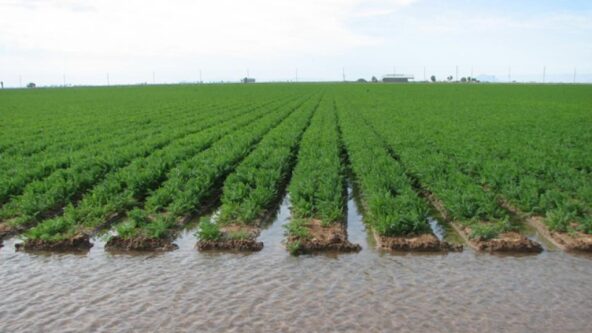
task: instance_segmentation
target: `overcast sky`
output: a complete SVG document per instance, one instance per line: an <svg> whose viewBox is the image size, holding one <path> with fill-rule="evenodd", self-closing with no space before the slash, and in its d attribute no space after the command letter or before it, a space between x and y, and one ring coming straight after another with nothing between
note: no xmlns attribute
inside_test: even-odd
<svg viewBox="0 0 592 333"><path fill-rule="evenodd" d="M445 0L243 0L172 0L164 1L132 0L100 0L86 1L64 0L0 0L0 79L7 86L19 86L19 76L23 84L32 81L42 85L62 84L65 76L67 84L106 84L108 73L111 85L153 81L153 71L157 82L198 81L201 69L203 81L237 80L248 72L260 81L294 80L298 69L298 80L341 80L344 67L347 80L394 72L413 74L422 80L425 66L427 75L436 74L439 78L455 74L457 65L461 76L490 74L500 81L507 80L511 68L512 80L541 80L544 65L548 81L571 81L576 67L578 81L592 82L592 1L508 0L489 1Z"/></svg>

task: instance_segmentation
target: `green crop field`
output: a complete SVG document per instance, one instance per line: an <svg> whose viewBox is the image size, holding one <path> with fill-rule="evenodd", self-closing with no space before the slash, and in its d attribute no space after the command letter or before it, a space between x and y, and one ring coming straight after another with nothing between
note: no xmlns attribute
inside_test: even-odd
<svg viewBox="0 0 592 333"><path fill-rule="evenodd" d="M378 238L409 238L433 234L429 220L436 219L442 224L450 224L469 242L489 242L509 233L520 234L526 224L535 224L542 233L571 249L570 241L582 243L574 248L591 250L592 218L592 85L393 84L258 84L254 85L187 85L15 90L0 90L0 231L3 236L17 234L32 247L49 249L76 246L76 239L89 239L98 234L136 249L173 242L178 232L193 218L215 210L214 218L201 220L196 232L203 241L242 241L257 238L257 231L287 193L291 201L291 220L286 226L286 236L298 240L287 247L292 251L324 228L328 230L345 223L346 184L354 184L363 207L364 222Z"/></svg>

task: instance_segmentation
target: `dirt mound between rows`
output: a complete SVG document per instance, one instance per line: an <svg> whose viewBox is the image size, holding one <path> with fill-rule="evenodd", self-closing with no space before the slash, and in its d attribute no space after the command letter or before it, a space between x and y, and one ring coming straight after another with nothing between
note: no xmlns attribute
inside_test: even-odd
<svg viewBox="0 0 592 333"><path fill-rule="evenodd" d="M471 240L479 251L500 252L528 252L537 253L542 252L543 249L541 245L516 232L508 232L498 235L496 238L488 240L477 239Z"/></svg>
<svg viewBox="0 0 592 333"><path fill-rule="evenodd" d="M0 223L0 240L3 238L8 236L14 233L16 231L7 223Z"/></svg>
<svg viewBox="0 0 592 333"><path fill-rule="evenodd" d="M175 250L179 247L169 239L160 239L139 237L139 238L126 239L116 236L113 237L106 243L105 248L106 250L129 251L170 251Z"/></svg>
<svg viewBox="0 0 592 333"><path fill-rule="evenodd" d="M288 247L295 246L292 254L301 254L313 252L331 251L344 252L358 252L362 249L360 245L351 243L347 239L347 233L343 223L334 223L328 226L322 226L321 221L313 218L309 223L305 224L310 235L305 240L297 237L292 236L288 237L287 243Z"/></svg>
<svg viewBox="0 0 592 333"><path fill-rule="evenodd" d="M440 241L434 234L423 234L418 236L398 237L393 237L377 236L379 247L383 249L397 251L422 252L444 252L448 251L455 252L460 252L464 249L462 245L451 244L444 241Z"/></svg>
<svg viewBox="0 0 592 333"><path fill-rule="evenodd" d="M224 240L210 241L200 240L196 246L199 251L216 250L225 250L248 251L259 251L263 249L263 242L259 242L254 239L239 239L235 240Z"/></svg>
<svg viewBox="0 0 592 333"><path fill-rule="evenodd" d="M585 234L580 232L574 233L573 235L565 233L552 232L552 237L558 242L565 247L566 250L573 251L579 251L592 252L592 235Z"/></svg>
<svg viewBox="0 0 592 333"><path fill-rule="evenodd" d="M85 251L91 248L93 245L90 240L88 235L78 235L69 239L57 241L34 240L30 239L26 240L24 243L16 244L15 245L16 250L19 251L23 250L26 251Z"/></svg>

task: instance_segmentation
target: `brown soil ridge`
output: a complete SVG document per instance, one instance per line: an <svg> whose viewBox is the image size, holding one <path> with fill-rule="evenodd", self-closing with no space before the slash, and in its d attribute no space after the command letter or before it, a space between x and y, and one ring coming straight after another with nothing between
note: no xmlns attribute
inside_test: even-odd
<svg viewBox="0 0 592 333"><path fill-rule="evenodd" d="M316 252L332 251L341 252L358 252L362 249L360 245L351 243L347 238L347 232L343 223L334 223L326 227L322 226L321 221L317 219L312 219L306 225L309 233L308 237L303 239L295 236L289 236L287 242L287 246L298 244L297 248L292 254L302 254Z"/></svg>
<svg viewBox="0 0 592 333"><path fill-rule="evenodd" d="M396 251L417 252L463 252L463 245L459 244L452 244L445 241L441 241L434 235L430 233L414 236L404 236L394 237L382 236L374 232L374 236L380 249Z"/></svg>
<svg viewBox="0 0 592 333"><path fill-rule="evenodd" d="M90 241L89 236L85 234L81 234L68 239L56 241L51 241L27 239L24 243L15 244L16 251L57 251L61 252L72 251L86 251L90 249L93 245Z"/></svg>
<svg viewBox="0 0 592 333"><path fill-rule="evenodd" d="M219 240L199 240L195 247L200 251L216 250L249 251L260 251L264 247L263 242L259 242L256 240L261 230L257 227L248 225L236 224L228 224L230 225L225 225L220 228L222 235ZM239 238L236 237L240 234Z"/></svg>
<svg viewBox="0 0 592 333"><path fill-rule="evenodd" d="M178 249L178 246L169 239L148 238L144 237L138 237L129 239L125 239L118 236L113 236L105 245L105 249L109 251L114 251L112 250L121 251L172 251Z"/></svg>
<svg viewBox="0 0 592 333"><path fill-rule="evenodd" d="M476 239L471 240L471 241L479 251L497 252L512 252L535 253L539 253L543 251L541 244L532 240L531 240L517 232L507 232L499 235L495 238L490 240Z"/></svg>
<svg viewBox="0 0 592 333"><path fill-rule="evenodd" d="M254 239L236 239L234 240L224 239L222 240L200 240L196 246L199 251L218 250L252 251L255 252L260 251L264 248L263 242L259 242Z"/></svg>

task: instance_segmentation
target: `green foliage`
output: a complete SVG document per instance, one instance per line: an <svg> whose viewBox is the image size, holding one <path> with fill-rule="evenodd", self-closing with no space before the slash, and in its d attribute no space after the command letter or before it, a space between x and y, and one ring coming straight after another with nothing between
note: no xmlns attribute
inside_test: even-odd
<svg viewBox="0 0 592 333"><path fill-rule="evenodd" d="M287 244L287 249L291 255L296 255L300 254L301 248L302 246L300 241L296 241Z"/></svg>
<svg viewBox="0 0 592 333"><path fill-rule="evenodd" d="M507 219L497 223L475 223L471 225L471 234L468 236L471 238L479 238L483 240L489 240L495 237L501 233L516 230L510 223Z"/></svg>
<svg viewBox="0 0 592 333"><path fill-rule="evenodd" d="M24 236L37 239L58 240L100 226L115 213L129 216L117 229L120 234L168 237L176 225L170 220L196 211L228 174L223 193L223 220L245 222L257 219L276 197L292 166L296 164L290 187L295 217L321 219L324 224L343 219L343 180L337 124L367 209L366 220L381 233L392 235L426 232L426 204L417 194L408 175L413 175L442 201L449 215L475 229L488 236L505 229L508 214L498 203L499 196L507 199L524 211L548 217L544 220L552 230L592 232L592 123L590 87L557 85L396 85L273 85L242 86L224 85L51 89L2 91L2 111L0 117L0 218L18 227L34 227ZM309 121L319 89L326 94L300 144L298 140ZM135 207L143 207L145 212L135 217Z"/></svg>
<svg viewBox="0 0 592 333"><path fill-rule="evenodd" d="M257 146L225 181L223 186L222 203L220 211L220 223L241 223L250 224L263 215L280 194L278 190L288 176L296 156L296 152L300 139L314 112L318 98L310 99L307 104L292 114L284 121L267 134Z"/></svg>
<svg viewBox="0 0 592 333"><path fill-rule="evenodd" d="M306 223L304 219L297 218L293 218L288 224L284 225L284 229L285 228L288 235L296 237L300 239L305 240L310 238L310 233L308 229L305 224Z"/></svg>
<svg viewBox="0 0 592 333"><path fill-rule="evenodd" d="M341 150L336 115L332 102L329 98L324 98L318 108L309 127L303 137L298 155L298 162L293 172L289 190L291 201L293 218L319 218L324 226L343 221L344 192L345 188L344 172L341 159Z"/></svg>
<svg viewBox="0 0 592 333"><path fill-rule="evenodd" d="M199 228L197 234L200 240L209 241L214 241L218 240L223 236L219 228L218 224L212 222L208 219L203 219L200 221Z"/></svg>

